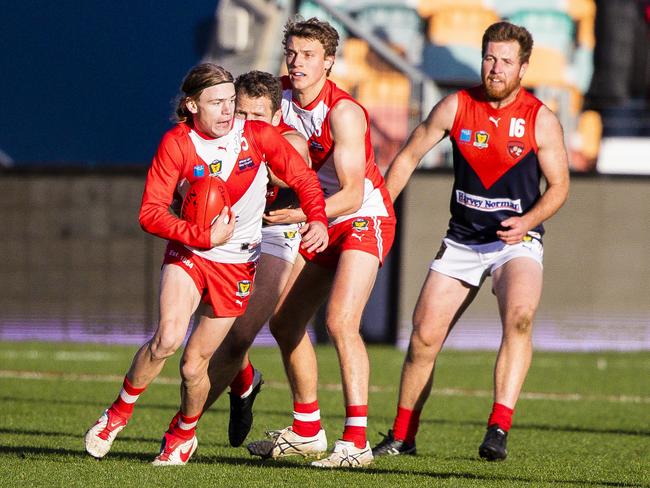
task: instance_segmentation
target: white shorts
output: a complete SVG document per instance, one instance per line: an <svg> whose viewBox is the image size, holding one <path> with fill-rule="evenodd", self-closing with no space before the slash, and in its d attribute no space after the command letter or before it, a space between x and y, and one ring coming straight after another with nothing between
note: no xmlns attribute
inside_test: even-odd
<svg viewBox="0 0 650 488"><path fill-rule="evenodd" d="M525 257L535 260L543 269L543 244L537 239L531 238L514 245L509 245L499 241L476 245L467 245L458 243L448 238L444 238L440 248L431 264L430 269L463 281L473 286L480 286L484 279L505 263L515 258Z"/></svg>
<svg viewBox="0 0 650 488"><path fill-rule="evenodd" d="M301 236L298 230L303 224L283 224L279 225L271 225L262 227L262 234L261 253L272 255L293 264L298 253L301 240Z"/></svg>

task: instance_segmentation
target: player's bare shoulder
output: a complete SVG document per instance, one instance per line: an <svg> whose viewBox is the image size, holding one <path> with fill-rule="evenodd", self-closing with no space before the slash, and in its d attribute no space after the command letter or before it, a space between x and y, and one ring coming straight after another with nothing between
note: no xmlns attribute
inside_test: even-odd
<svg viewBox="0 0 650 488"><path fill-rule="evenodd" d="M544 148L553 145L559 144L563 146L563 129L557 115L549 108L546 105L542 104L537 114L535 121L535 136L536 142L539 148Z"/></svg>
<svg viewBox="0 0 650 488"><path fill-rule="evenodd" d="M454 92L444 97L434 106L425 122L427 126L433 129L444 130L446 133L450 131L454 122L458 108L459 98L458 92Z"/></svg>
<svg viewBox="0 0 650 488"><path fill-rule="evenodd" d="M344 99L337 102L331 110L329 115L330 119L330 125L333 137L344 136L347 134L358 132L365 133L366 127L366 116L362 107L354 101L349 99Z"/></svg>

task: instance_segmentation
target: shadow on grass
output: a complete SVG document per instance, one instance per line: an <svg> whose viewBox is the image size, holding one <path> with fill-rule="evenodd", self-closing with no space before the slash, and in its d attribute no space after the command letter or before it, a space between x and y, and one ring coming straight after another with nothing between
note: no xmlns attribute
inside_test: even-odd
<svg viewBox="0 0 650 488"><path fill-rule="evenodd" d="M641 484L616 482L603 480L588 480L554 479L492 474L488 475L482 475L460 471L456 472L442 472L389 469L374 467L368 467L362 469L342 468L335 472L345 471L363 476L390 475L400 476L404 475L443 480L460 478L469 480L538 483L559 483L582 486L598 486L631 487L641 486ZM191 464L209 465L222 464L220 465L243 466L258 469L289 469L310 470L321 473L330 473L331 471L283 460L258 460L246 457L233 457L197 455L191 460ZM93 459L81 450L76 450L61 448L18 446L0 446L0 454L12 454L24 459L29 457L42 455L53 456L72 456L81 459ZM107 459L111 461L139 461L143 463L150 463L154 458L156 453L139 453L119 451L112 451Z"/></svg>
<svg viewBox="0 0 650 488"><path fill-rule="evenodd" d="M284 469L288 468L306 470L323 473L344 471L361 475L391 475L402 476L406 475L445 480L459 478L481 481L525 482L530 483L562 483L581 486L602 486L631 487L642 486L638 484L599 480L591 481L587 480L553 479L503 475L482 475L460 471L456 472L445 472L419 471L381 468L372 466L361 469L349 468L340 468L334 471L310 466L305 464L298 464L281 460L257 460L243 457L205 456L190 462L200 462L204 464L211 464L215 463L256 468ZM476 459L471 459L481 463L486 462Z"/></svg>
<svg viewBox="0 0 650 488"><path fill-rule="evenodd" d="M637 436L650 436L650 430L636 429L624 429L602 428L571 426L554 426L531 424L524 424L516 423L513 427L513 431L518 430L543 431L564 432L600 434L624 435ZM473 421L441 420L421 420L419 424L443 425L479 426L482 431L485 427L485 422ZM390 419L391 424L393 419Z"/></svg>
<svg viewBox="0 0 650 488"><path fill-rule="evenodd" d="M0 435L8 434L9 435L26 435L44 437L57 437L77 439L82 442L84 436L84 432L56 432L30 429L10 428L0 428ZM138 442L139 443L146 442L159 444L161 440L162 436L152 437L132 436L128 434L119 435L119 439L115 443L132 442ZM225 442L201 442L201 445L205 447L216 448L226 448L230 446ZM0 452L2 452L3 446L0 446ZM111 450L111 457L115 453Z"/></svg>

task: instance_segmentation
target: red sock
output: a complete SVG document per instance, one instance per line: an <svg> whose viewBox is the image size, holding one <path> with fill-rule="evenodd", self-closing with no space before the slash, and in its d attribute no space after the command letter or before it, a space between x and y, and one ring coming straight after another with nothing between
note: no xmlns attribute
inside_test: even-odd
<svg viewBox="0 0 650 488"><path fill-rule="evenodd" d="M321 430L320 413L317 400L311 403L300 403L294 402L294 406L292 430L300 436L309 437L315 436Z"/></svg>
<svg viewBox="0 0 650 488"><path fill-rule="evenodd" d="M182 413L182 411L179 411L180 416L177 423L171 429L170 434L183 439L191 439L195 434L196 426L201 415L200 414L192 417L187 416Z"/></svg>
<svg viewBox="0 0 650 488"><path fill-rule="evenodd" d="M240 397L250 390L252 386L254 377L254 370L250 361L247 366L243 369L239 371L234 379L230 385L231 393Z"/></svg>
<svg viewBox="0 0 650 488"><path fill-rule="evenodd" d="M402 440L408 444L414 443L416 434L419 427L419 422L421 410L409 410L398 406L396 415L393 426L393 435L396 440Z"/></svg>
<svg viewBox="0 0 650 488"><path fill-rule="evenodd" d="M346 407L346 414L345 425L342 440L347 441L354 442L355 446L360 449L365 448L367 441L366 436L368 405L355 405Z"/></svg>
<svg viewBox="0 0 650 488"><path fill-rule="evenodd" d="M113 403L110 408L113 411L123 418L129 419L133 412L134 405L140 395L147 387L137 388L133 387L126 376L125 376L122 389L116 400Z"/></svg>
<svg viewBox="0 0 650 488"><path fill-rule="evenodd" d="M494 402L491 413L488 420L488 427L497 423L499 427L506 432L510 430L512 423L512 417L514 413L514 409L511 409L504 405L499 403Z"/></svg>

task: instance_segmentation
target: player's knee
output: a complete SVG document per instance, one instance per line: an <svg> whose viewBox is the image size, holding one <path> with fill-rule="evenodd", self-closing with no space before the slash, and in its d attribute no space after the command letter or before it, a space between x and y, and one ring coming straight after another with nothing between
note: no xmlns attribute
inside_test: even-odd
<svg viewBox="0 0 650 488"><path fill-rule="evenodd" d="M351 339L360 336L360 325L359 321L353 318L339 317L328 317L325 324L329 336L335 341Z"/></svg>
<svg viewBox="0 0 650 488"><path fill-rule="evenodd" d="M294 341L294 334L291 329L283 318L278 316L273 316L269 321L269 329L275 339L280 345Z"/></svg>
<svg viewBox="0 0 650 488"><path fill-rule="evenodd" d="M183 338L176 337L176 335L168 334L157 334L150 342L149 348L151 353L152 359L157 360L167 359L175 353L182 343Z"/></svg>
<svg viewBox="0 0 650 488"><path fill-rule="evenodd" d="M200 358L184 358L181 365L180 371L183 382L187 385L193 385L198 383L206 377L208 363Z"/></svg>
<svg viewBox="0 0 650 488"><path fill-rule="evenodd" d="M515 333L528 335L532 332L532 328L534 316L534 310L529 307L521 306L513 309L510 314L510 322L514 325L511 328Z"/></svg>
<svg viewBox="0 0 650 488"><path fill-rule="evenodd" d="M411 347L415 352L432 350L433 349L440 349L445 338L445 334L443 330L432 327L428 327L419 321L415 321L413 330L411 336Z"/></svg>

